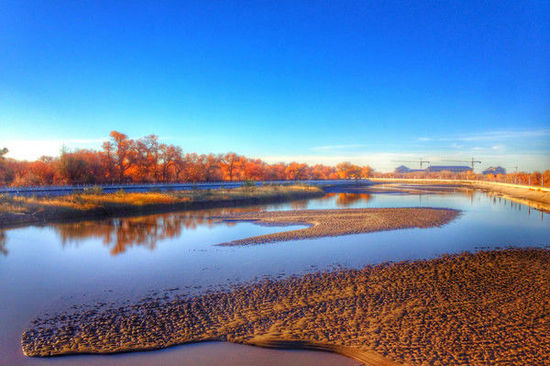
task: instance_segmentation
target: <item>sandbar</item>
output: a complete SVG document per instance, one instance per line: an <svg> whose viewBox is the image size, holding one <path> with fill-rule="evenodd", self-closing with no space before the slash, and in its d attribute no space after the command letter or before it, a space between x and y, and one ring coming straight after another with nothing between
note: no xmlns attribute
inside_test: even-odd
<svg viewBox="0 0 550 366"><path fill-rule="evenodd" d="M306 228L246 238L225 243L219 245L233 245L260 244L273 242L295 240L347 235L410 228L426 228L442 226L448 223L459 215L460 211L452 209L428 208L365 208L361 209L302 210L254 212L213 217L221 221L251 221L266 225L308 225Z"/></svg>
<svg viewBox="0 0 550 366"><path fill-rule="evenodd" d="M450 365L474 364L545 365L550 357L550 249L507 249L445 256L430 260L407 261L328 272L321 272L279 280L271 280L238 286L230 290L165 301L157 300L110 309L58 314L50 318L34 319L31 328L23 333L21 343L26 356L48 356L81 353L110 353L158 349L185 343L216 340L272 347L322 349L341 353L370 365L419 364Z"/></svg>

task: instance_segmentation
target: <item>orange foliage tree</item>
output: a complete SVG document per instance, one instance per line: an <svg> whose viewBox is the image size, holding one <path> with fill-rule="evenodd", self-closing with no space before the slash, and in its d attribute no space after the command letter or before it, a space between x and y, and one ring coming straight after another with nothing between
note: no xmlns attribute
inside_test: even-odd
<svg viewBox="0 0 550 366"><path fill-rule="evenodd" d="M342 162L336 166L337 173L340 179L360 179L361 177L362 172L362 168L349 162Z"/></svg>

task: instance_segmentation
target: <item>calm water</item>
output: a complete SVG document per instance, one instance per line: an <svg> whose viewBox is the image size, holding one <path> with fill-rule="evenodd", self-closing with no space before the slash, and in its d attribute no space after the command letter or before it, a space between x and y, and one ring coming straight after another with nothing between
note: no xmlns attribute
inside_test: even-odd
<svg viewBox="0 0 550 366"><path fill-rule="evenodd" d="M357 363L337 355L304 351L269 350L223 343L209 343L176 347L163 351L107 356L75 356L52 359L29 359L20 354L19 336L33 316L99 302L110 304L132 302L152 296L178 296L227 287L232 284L260 280L266 276L278 278L315 271L408 259L431 258L441 254L509 246L550 246L550 216L525 206L477 192L463 193L456 192L448 194L328 194L322 198L285 204L179 213L14 229L0 232L0 287L2 294L0 305L0 365L27 364L89 364L143 365L155 363L197 365L223 364L281 365L285 364L352 365ZM216 244L241 238L290 229L260 226L249 223L215 223L207 217L237 211L306 209L356 207L421 207L454 207L463 211L459 218L442 228L401 230L357 235L237 247L221 247Z"/></svg>

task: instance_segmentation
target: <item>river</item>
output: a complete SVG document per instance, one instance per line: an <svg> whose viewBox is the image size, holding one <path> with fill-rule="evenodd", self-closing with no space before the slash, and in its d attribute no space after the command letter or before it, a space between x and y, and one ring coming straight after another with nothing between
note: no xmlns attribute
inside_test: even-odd
<svg viewBox="0 0 550 366"><path fill-rule="evenodd" d="M106 356L88 355L45 359L27 358L21 353L19 342L21 334L33 317L69 309L81 309L89 304L103 303L107 306L129 303L152 297L175 297L228 288L236 284L340 268L356 268L381 262L432 258L444 254L504 247L549 246L550 218L547 214L507 200L476 191L428 191L408 193L363 190L355 193L327 193L324 197L290 203L175 213L41 226L31 226L0 231L0 287L2 294L0 305L0 365L7 365L95 365L139 365L160 364L213 365L287 365L354 365L358 363L342 356L318 352L273 350L218 342L178 346L166 350ZM219 223L208 218L227 213L260 210L322 209L377 207L442 207L462 210L458 218L443 227L428 229L412 229L257 245L223 247L216 244L242 238L285 230L290 228L262 226L251 223Z"/></svg>

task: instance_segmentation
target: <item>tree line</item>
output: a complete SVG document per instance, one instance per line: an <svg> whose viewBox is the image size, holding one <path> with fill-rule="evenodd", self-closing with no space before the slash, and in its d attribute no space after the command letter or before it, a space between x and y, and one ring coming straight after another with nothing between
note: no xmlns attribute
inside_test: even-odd
<svg viewBox="0 0 550 366"><path fill-rule="evenodd" d="M473 179L512 183L550 186L550 171L528 173L522 172L493 175L483 175L472 172L453 173L446 171L440 172L382 173L376 172L369 166L361 166L346 162L331 166L319 164L313 165L298 162L269 164L259 159L251 158L231 152L223 154L206 154L184 153L181 147L160 143L156 134L133 140L119 131L111 131L109 140L103 143L101 150L79 149L71 152L63 148L59 157L44 156L35 161L21 161L5 157L8 152L6 148L0 149L0 186L24 186L90 184L136 183L212 182L216 181L275 180L352 179L375 177L386 178Z"/></svg>
<svg viewBox="0 0 550 366"><path fill-rule="evenodd" d="M126 134L116 131L111 131L109 140L103 143L101 150L79 149L71 152L63 148L59 157L44 156L35 161L22 161L6 158L7 149L0 150L0 185L19 186L127 183L158 183L267 180L356 179L369 177L373 170L368 166L360 166L345 162L332 166L319 164L311 165L296 162L268 164L260 159L251 158L231 152L223 154L206 154L186 153L178 146L160 143L157 135L151 135L136 139L129 138Z"/></svg>

